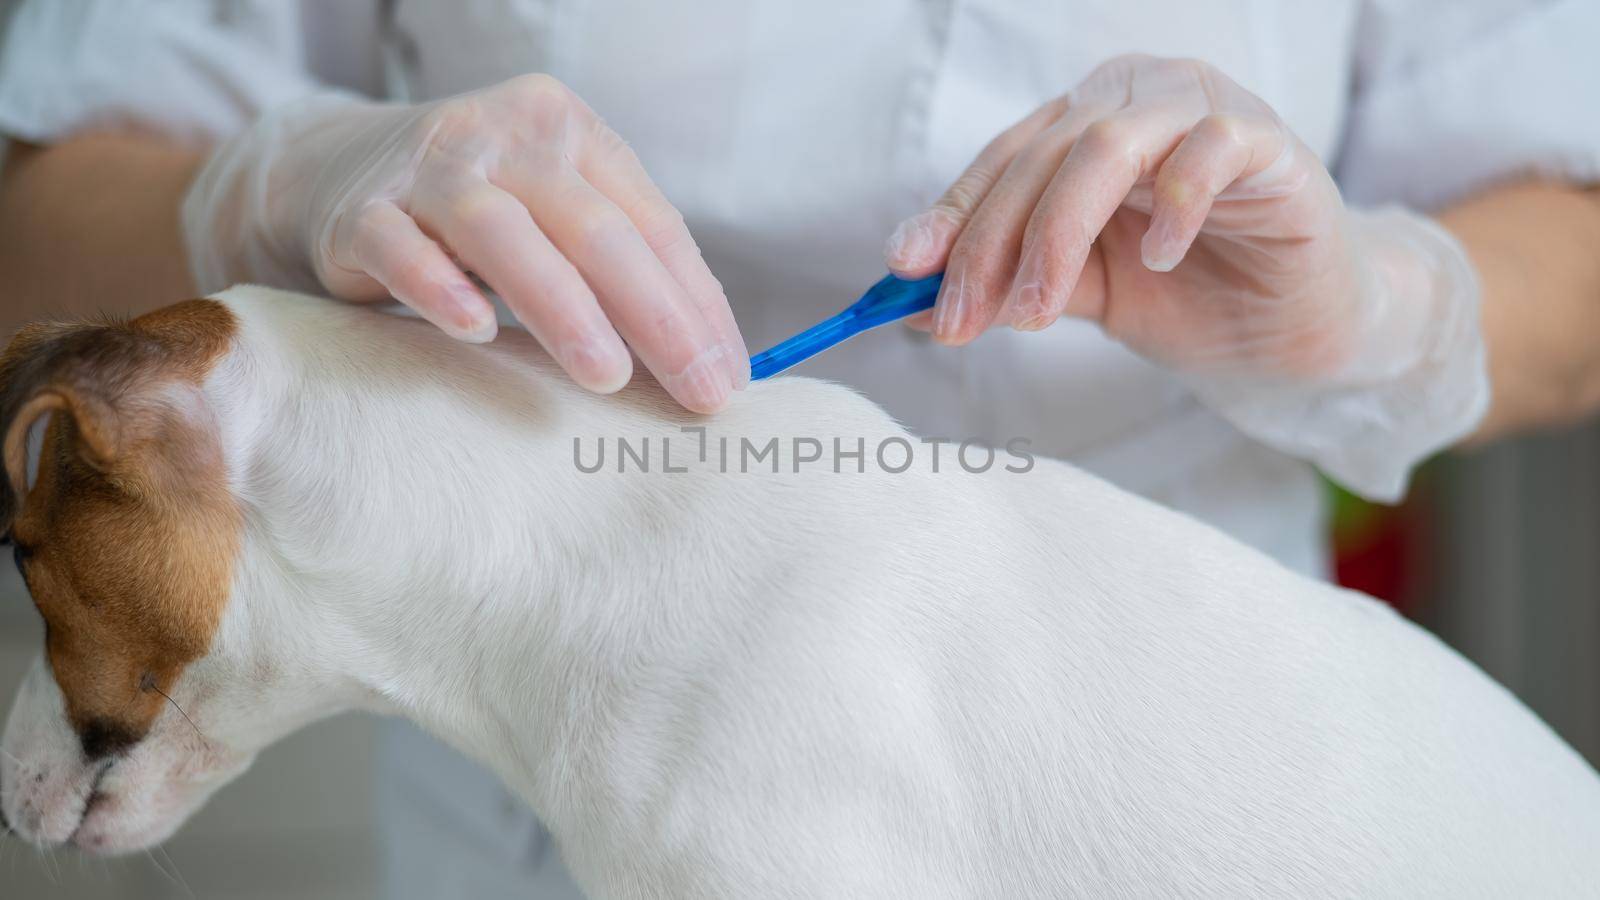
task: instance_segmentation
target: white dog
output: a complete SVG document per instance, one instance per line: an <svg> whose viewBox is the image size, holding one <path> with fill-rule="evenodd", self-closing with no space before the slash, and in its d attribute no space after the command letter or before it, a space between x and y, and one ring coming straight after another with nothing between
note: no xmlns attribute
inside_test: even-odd
<svg viewBox="0 0 1600 900"><path fill-rule="evenodd" d="M911 438L871 403L842 388L797 377L756 385L715 418L678 412L652 384L597 398L571 386L524 334L466 347L415 321L257 288L239 288L116 326L48 326L23 331L0 362L8 494L0 498L32 596L49 626L45 655L26 678L4 734L0 797L10 828L30 842L117 853L160 842L262 748L309 721L355 707L406 715L491 766L541 814L580 884L594 897L1593 897L1600 888L1600 777L1520 704L1446 647L1369 599L1299 577L1219 534L1057 463L1001 457L981 475ZM47 420L36 475L29 475L29 430Z"/></svg>

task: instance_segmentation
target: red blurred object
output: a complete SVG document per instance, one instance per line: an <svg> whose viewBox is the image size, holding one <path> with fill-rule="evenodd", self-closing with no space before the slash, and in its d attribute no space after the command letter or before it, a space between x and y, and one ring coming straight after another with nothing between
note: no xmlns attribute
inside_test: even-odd
<svg viewBox="0 0 1600 900"><path fill-rule="evenodd" d="M1419 612L1419 582L1425 570L1426 538L1425 494L1415 490L1403 505L1392 507L1371 504L1335 488L1333 527L1334 573L1337 584L1367 593L1390 604L1403 614L1414 618Z"/></svg>

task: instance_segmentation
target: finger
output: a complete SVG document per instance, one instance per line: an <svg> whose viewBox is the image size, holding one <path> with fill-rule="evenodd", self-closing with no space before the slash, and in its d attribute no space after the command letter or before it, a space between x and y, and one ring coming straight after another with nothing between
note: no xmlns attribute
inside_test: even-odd
<svg viewBox="0 0 1600 900"><path fill-rule="evenodd" d="M736 389L743 389L749 383L749 353L721 284L710 271L683 218L647 174L634 152L608 130L602 139L604 146L585 149L576 160L579 174L613 202L626 215L652 251L683 290L727 351Z"/></svg>
<svg viewBox="0 0 1600 900"><path fill-rule="evenodd" d="M1067 100L1063 97L1044 105L991 141L931 208L900 223L891 234L884 248L885 261L891 271L903 278L914 279L928 276L944 269L950 249L970 218L1018 153L1064 112Z"/></svg>
<svg viewBox="0 0 1600 900"><path fill-rule="evenodd" d="M1003 306L1015 272L1026 223L1078 136L1101 115L1101 110L1075 106L1038 136L1016 156L972 217L950 253L943 284L934 315L934 337L945 344L961 345L977 337L995 321Z"/></svg>
<svg viewBox="0 0 1600 900"><path fill-rule="evenodd" d="M1090 251L1066 305L1067 314L1095 321L1103 321L1108 293L1106 266L1101 246L1098 242L1091 245Z"/></svg>
<svg viewBox="0 0 1600 900"><path fill-rule="evenodd" d="M456 339L475 343L491 341L498 330L493 307L442 249L420 229L410 216L389 202L376 202L364 208L354 221L350 235L347 265L340 265L350 274L362 273L382 286L390 295Z"/></svg>
<svg viewBox="0 0 1600 900"><path fill-rule="evenodd" d="M589 284L612 323L666 390L688 409L708 414L724 406L734 385L734 365L730 352L691 299L651 249L626 215L611 201L569 167L555 167L527 177L507 176L507 185L534 215L538 223Z"/></svg>
<svg viewBox="0 0 1600 900"><path fill-rule="evenodd" d="M932 332L932 327L933 314L931 310L926 310L908 317L905 321L906 326L914 331L923 332Z"/></svg>
<svg viewBox="0 0 1600 900"><path fill-rule="evenodd" d="M1199 121L1158 170L1153 190L1151 222L1141 241L1141 254L1144 265L1156 273L1170 271L1181 261L1200 232L1218 196L1241 180L1261 174L1293 151L1288 134L1276 119L1213 114ZM1263 190L1290 193L1297 186L1291 178L1277 185L1259 185L1253 195Z"/></svg>
<svg viewBox="0 0 1600 900"><path fill-rule="evenodd" d="M1023 232L1021 258L1005 304L1014 327L1032 331L1054 322L1066 308L1081 275L1092 244L1137 183L1151 175L1187 130L1189 112L1182 105L1130 110L1097 121L1084 130L1045 189Z"/></svg>
<svg viewBox="0 0 1600 900"><path fill-rule="evenodd" d="M628 382L632 369L632 358L583 279L540 230L520 201L492 185L481 182L442 194L432 194L418 199L417 214L422 223L440 237L468 267L490 285L547 351L578 384L590 390L609 394Z"/></svg>

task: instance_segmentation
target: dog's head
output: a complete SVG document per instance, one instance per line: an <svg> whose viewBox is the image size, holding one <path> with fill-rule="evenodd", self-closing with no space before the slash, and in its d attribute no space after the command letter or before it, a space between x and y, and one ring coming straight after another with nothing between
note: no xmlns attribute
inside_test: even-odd
<svg viewBox="0 0 1600 900"><path fill-rule="evenodd" d="M21 687L0 743L0 808L13 832L43 847L68 842L103 853L140 849L163 840L219 786L245 769L255 752L277 734L258 715L275 681L238 638L223 637L241 537L241 515L230 493L216 415L202 386L235 337L235 317L221 302L197 299L121 324L35 325L20 331L0 359L0 423L5 477L0 485L0 524L45 627L45 647Z"/></svg>

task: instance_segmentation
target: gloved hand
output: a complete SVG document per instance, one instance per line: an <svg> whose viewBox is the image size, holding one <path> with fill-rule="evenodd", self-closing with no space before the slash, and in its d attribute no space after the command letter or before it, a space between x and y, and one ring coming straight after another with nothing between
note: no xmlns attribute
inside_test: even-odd
<svg viewBox="0 0 1600 900"><path fill-rule="evenodd" d="M321 95L272 114L213 153L185 199L183 221L192 267L203 291L245 281L316 291L355 301L393 296L454 337L485 342L497 334L493 307L463 271L472 271L503 298L515 315L580 385L605 393L626 384L633 368L625 340L670 393L692 411L712 412L748 382L748 355L721 287L707 268L680 215L653 184L628 146L570 91L551 77L524 76L484 90L421 106L376 104L340 95Z"/></svg>
<svg viewBox="0 0 1600 900"><path fill-rule="evenodd" d="M1410 465L1471 430L1488 403L1475 273L1457 241L1428 219L1398 210L1369 214L1346 210L1329 172L1264 102L1206 64L1129 55L1101 65L1073 92L1042 107L994 140L933 207L901 224L885 246L889 267L906 278L946 271L930 327L943 343L964 344L995 323L1039 330L1065 315L1091 319L1139 354L1179 371L1202 399L1252 436L1316 463L1352 488L1385 500L1400 494Z"/></svg>

